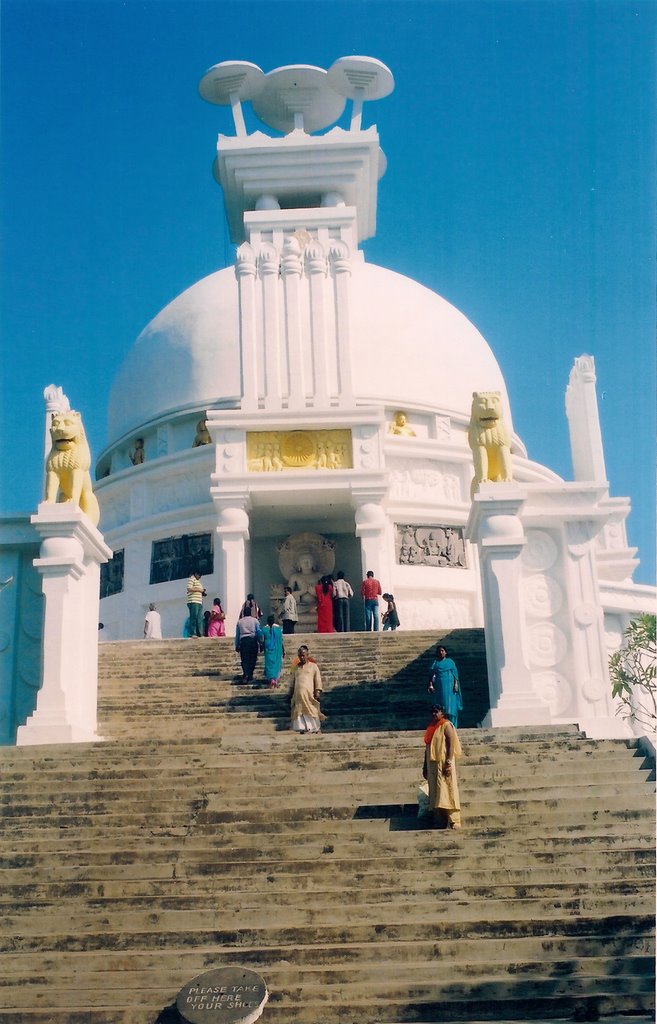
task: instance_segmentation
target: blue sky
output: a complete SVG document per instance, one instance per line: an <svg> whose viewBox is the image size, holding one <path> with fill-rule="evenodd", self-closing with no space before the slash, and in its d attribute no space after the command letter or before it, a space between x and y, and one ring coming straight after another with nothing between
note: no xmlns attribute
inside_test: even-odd
<svg viewBox="0 0 657 1024"><path fill-rule="evenodd" d="M572 476L563 396L574 357L587 351L595 356L610 493L631 496L630 542L640 546L639 581L654 582L655 432L655 55L657 7L654 3L595 0L528 2L337 0L206 0L126 0L1 0L2 393L1 510L32 511L40 497L44 386L59 383L84 417L95 456L105 444L106 399L117 368L142 327L169 301L196 280L232 261L219 190L209 173L217 132L234 133L229 109L210 106L197 97L197 81L210 65L226 59L252 60L266 71L291 62L329 66L337 57L353 53L379 57L393 70L397 88L389 98L366 106L364 124L377 123L389 168L379 188L378 237L364 244L367 259L413 277L443 295L473 321L492 346L506 378L516 428L533 458L567 478ZM25 468L16 472L17 445Z"/></svg>

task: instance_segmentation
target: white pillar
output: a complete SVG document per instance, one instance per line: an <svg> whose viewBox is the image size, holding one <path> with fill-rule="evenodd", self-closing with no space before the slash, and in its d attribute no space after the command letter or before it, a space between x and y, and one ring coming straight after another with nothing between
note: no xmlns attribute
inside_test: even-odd
<svg viewBox="0 0 657 1024"><path fill-rule="evenodd" d="M380 580L385 588L386 581L392 579L392 569L391 558L392 544L389 537L387 517L381 503L385 494L385 488L368 489L360 488L351 488L355 510L355 533L361 545L362 578L370 570L374 572L375 577Z"/></svg>
<svg viewBox="0 0 657 1024"><path fill-rule="evenodd" d="M526 541L520 513L527 495L515 484L482 484L474 498L465 536L478 545L482 586L486 650L491 708L482 724L493 727L550 723L550 710L533 689L524 640L524 614L521 601L521 575L520 556Z"/></svg>
<svg viewBox="0 0 657 1024"><path fill-rule="evenodd" d="M570 375L565 400L569 430L574 479L578 481L604 482L607 480L596 390L595 362L592 356L583 355L575 359Z"/></svg>
<svg viewBox="0 0 657 1024"><path fill-rule="evenodd" d="M336 340L338 394L341 405L353 406L353 395L350 341L349 291L351 272L351 261L348 247L343 241L332 242L329 252L329 261L334 281L335 320Z"/></svg>
<svg viewBox="0 0 657 1024"><path fill-rule="evenodd" d="M302 271L301 248L297 239L290 235L284 244L281 262L281 271L284 293L284 316L289 382L289 408L295 410L305 409L306 381L305 383L301 329L300 300L300 284Z"/></svg>
<svg viewBox="0 0 657 1024"><path fill-rule="evenodd" d="M314 240L305 249L305 265L310 291L310 328L312 351L313 375L312 403L314 408L327 409L329 403L325 302L327 263L322 245Z"/></svg>
<svg viewBox="0 0 657 1024"><path fill-rule="evenodd" d="M45 602L42 647L42 683L38 694L35 712L17 732L17 745L96 741L100 739L97 733L97 694L99 583L100 564L109 560L113 553L86 515L70 502L57 504L42 503L31 520L42 538L40 557L33 562L41 576Z"/></svg>
<svg viewBox="0 0 657 1024"><path fill-rule="evenodd" d="M246 241L237 249L235 271L238 283L239 299L239 328L242 384L242 408L249 411L257 409L258 405L257 331L255 297L255 281L257 270L255 256L252 248Z"/></svg>
<svg viewBox="0 0 657 1024"><path fill-rule="evenodd" d="M219 498L213 494L218 516L216 531L218 539L218 567L220 586L225 597L224 606L227 622L227 632L234 630L240 609L248 589L248 577L247 568L249 532L249 518L245 498L241 503L237 497L223 496Z"/></svg>
<svg viewBox="0 0 657 1024"><path fill-rule="evenodd" d="M262 287L262 306L263 336L265 359L265 368L264 397L265 409L278 411L281 407L281 370L278 299L279 279L279 259L275 246L267 244L262 246L258 256L257 264Z"/></svg>
<svg viewBox="0 0 657 1024"><path fill-rule="evenodd" d="M577 681L576 696L576 717L579 725L590 737L627 737L627 723L615 715L608 665L608 655L604 629L604 616L597 577L594 541L600 525L592 520L573 519L565 523L565 576L571 623L569 643L572 654L574 677Z"/></svg>

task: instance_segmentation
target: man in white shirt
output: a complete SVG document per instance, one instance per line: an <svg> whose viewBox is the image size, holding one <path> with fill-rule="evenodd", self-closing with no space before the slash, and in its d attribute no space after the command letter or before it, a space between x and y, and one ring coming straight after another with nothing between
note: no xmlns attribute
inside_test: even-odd
<svg viewBox="0 0 657 1024"><path fill-rule="evenodd" d="M149 610L146 614L144 622L144 638L157 640L162 639L161 622L161 617L154 604L149 604Z"/></svg>
<svg viewBox="0 0 657 1024"><path fill-rule="evenodd" d="M350 631L350 611L349 600L353 595L353 590L350 584L345 578L345 573L341 571L337 573L337 578L334 582L334 591L337 601L337 614L336 629L340 632L345 632Z"/></svg>
<svg viewBox="0 0 657 1024"><path fill-rule="evenodd" d="M298 620L298 615L296 599L293 595L291 587L286 586L284 604L282 616L282 626L284 634L293 634L295 630L295 625Z"/></svg>

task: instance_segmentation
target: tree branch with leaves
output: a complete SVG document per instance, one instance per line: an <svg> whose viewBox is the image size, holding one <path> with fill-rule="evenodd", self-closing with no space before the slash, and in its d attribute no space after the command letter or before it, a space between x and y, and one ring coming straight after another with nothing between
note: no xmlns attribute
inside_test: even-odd
<svg viewBox="0 0 657 1024"><path fill-rule="evenodd" d="M643 614L631 621L625 631L621 648L611 656L609 666L613 696L619 698L620 706L617 713L626 718L632 718L638 724L654 733L657 726L657 684L656 669L657 665L656 616L652 614Z"/></svg>

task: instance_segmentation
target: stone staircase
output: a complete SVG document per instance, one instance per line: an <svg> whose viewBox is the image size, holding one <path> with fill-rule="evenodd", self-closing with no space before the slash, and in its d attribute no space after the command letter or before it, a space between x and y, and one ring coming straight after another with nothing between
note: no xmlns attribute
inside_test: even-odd
<svg viewBox="0 0 657 1024"><path fill-rule="evenodd" d="M3 828L0 843L0 1018L20 1024L174 1024L171 1005L183 984L205 970L234 963L261 972L272 994L261 1019L267 1024L343 1024L423 1021L654 1020L654 766L624 741L589 741L573 728L495 730L469 729L486 704L482 636L452 633L448 643L462 674L468 719L460 733L465 753L459 771L465 825L461 833L433 831L417 819L415 802L427 710L426 677L438 633L309 638L326 682L326 731L316 737L290 734L283 693L233 686L236 665L229 641L179 641L101 646L101 725L106 744L0 749Z"/></svg>
<svg viewBox="0 0 657 1024"><path fill-rule="evenodd" d="M275 695L270 694L257 671L255 690L228 685L242 675L232 639L213 639L101 644L99 714L101 734L113 739L137 736L143 727L150 737L163 738L194 734L195 726L216 737L248 725L249 735L272 727L287 731L289 724L284 692L286 685ZM490 709L483 629L462 629L449 631L328 634L297 634L287 639L286 657L288 662L303 642L320 664L333 731L415 729L426 723L430 701L426 686L438 641L445 644L459 667L464 703L460 727L476 726Z"/></svg>

